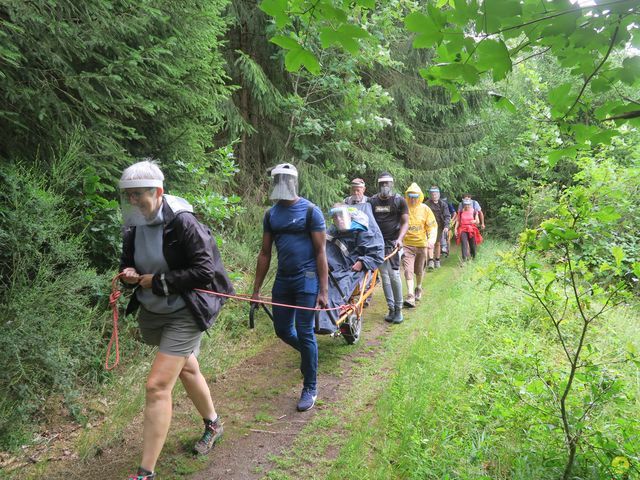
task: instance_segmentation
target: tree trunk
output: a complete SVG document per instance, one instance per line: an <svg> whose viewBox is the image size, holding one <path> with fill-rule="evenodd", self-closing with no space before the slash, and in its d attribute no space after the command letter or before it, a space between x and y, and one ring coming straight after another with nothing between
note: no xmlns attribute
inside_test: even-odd
<svg viewBox="0 0 640 480"><path fill-rule="evenodd" d="M562 480L569 480L572 470L576 454L577 448L577 440L572 438L569 442L569 456L563 473Z"/></svg>
<svg viewBox="0 0 640 480"><path fill-rule="evenodd" d="M241 81L240 102L240 109L241 115L245 122L249 123L249 101L248 88L245 81ZM247 145L248 135L244 129L240 139L239 152L239 165L245 167L248 165L247 152ZM240 50L243 52L248 54L247 49L247 22L242 22L239 36L240 42Z"/></svg>

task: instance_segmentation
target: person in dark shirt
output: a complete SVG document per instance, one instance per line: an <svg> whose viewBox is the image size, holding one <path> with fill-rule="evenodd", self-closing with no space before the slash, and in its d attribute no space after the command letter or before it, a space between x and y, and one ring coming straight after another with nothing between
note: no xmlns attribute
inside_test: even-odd
<svg viewBox="0 0 640 480"><path fill-rule="evenodd" d="M444 201L448 206L449 211L450 215L450 225L449 229L447 233L442 232L442 237L440 241L441 247L441 254L446 257L449 257L450 249L452 232L454 229L453 225L455 224L457 213L457 211L453 203L454 202L449 201L447 197L441 194L442 201Z"/></svg>
<svg viewBox="0 0 640 480"><path fill-rule="evenodd" d="M392 176L387 172L382 172L378 179L378 187L379 193L369 199L373 212L374 217L381 231L385 244L385 256L390 255L396 248L400 249L409 226L409 216L407 203L402 196L393 192L394 181ZM387 322L399 323L403 321L402 307L403 303L402 281L400 275L400 254L396 253L383 263L380 268L384 294L388 304L389 312L384 318Z"/></svg>
<svg viewBox="0 0 640 480"><path fill-rule="evenodd" d="M263 220L263 234L262 247L258 256L253 296L257 301L260 297L260 290L270 265L273 242L278 252L278 268L272 291L272 299L276 303L306 307L326 307L328 302L328 269L326 253L325 223L320 209L304 198L297 196L298 172L292 164L281 164L271 170L273 184L270 199L277 202L266 213ZM317 398L318 349L314 332L315 320L314 311L273 305L274 328L278 337L301 353L301 368L304 379L302 392L296 408L300 411L306 411L313 407Z"/></svg>
<svg viewBox="0 0 640 480"><path fill-rule="evenodd" d="M428 267L431 271L435 268L440 268L441 242L443 234L448 236L451 217L448 204L440 198L440 190L438 186L432 186L429 190L429 194L430 198L424 203L431 209L435 216L438 224L438 232L436 244L433 251L434 257L428 260Z"/></svg>

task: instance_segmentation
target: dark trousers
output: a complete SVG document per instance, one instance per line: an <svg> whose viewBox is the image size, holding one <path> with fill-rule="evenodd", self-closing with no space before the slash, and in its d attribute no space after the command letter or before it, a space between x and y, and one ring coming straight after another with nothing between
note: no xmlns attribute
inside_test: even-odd
<svg viewBox="0 0 640 480"><path fill-rule="evenodd" d="M273 306L273 320L275 332L279 338L300 352L301 360L300 369L304 378L304 387L316 390L316 383L318 364L318 350L314 331L315 321L315 312L310 310L301 310L284 307ZM272 290L272 298L274 302L307 307L315 307L318 293L318 280L316 272L305 272L296 276L283 276L277 275Z"/></svg>
<svg viewBox="0 0 640 480"><path fill-rule="evenodd" d="M462 256L464 261L470 257L475 258L476 254L476 246L475 237L471 236L468 232L461 232L461 238Z"/></svg>

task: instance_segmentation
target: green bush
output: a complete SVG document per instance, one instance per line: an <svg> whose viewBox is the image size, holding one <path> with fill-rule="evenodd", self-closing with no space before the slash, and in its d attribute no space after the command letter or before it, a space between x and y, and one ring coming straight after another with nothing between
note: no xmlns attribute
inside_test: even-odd
<svg viewBox="0 0 640 480"><path fill-rule="evenodd" d="M0 383L0 447L16 446L22 439L23 425L37 414L42 419L44 406L51 397L61 397L67 401L67 408L73 413L73 397L84 382L98 380L102 374L102 357L105 342L101 336L105 317L98 313L98 306L104 308L106 278L99 276L87 266L81 236L71 234L78 219L64 208L64 199L47 180L47 173L21 164L0 168L0 276L4 284L0 296Z"/></svg>

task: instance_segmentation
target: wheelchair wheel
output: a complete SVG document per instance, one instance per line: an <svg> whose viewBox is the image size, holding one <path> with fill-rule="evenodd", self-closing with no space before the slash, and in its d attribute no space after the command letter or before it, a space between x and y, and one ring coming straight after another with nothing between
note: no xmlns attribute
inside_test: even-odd
<svg viewBox="0 0 640 480"><path fill-rule="evenodd" d="M346 321L340 326L341 333L346 342L350 345L355 343L359 340L361 332L362 322L361 316L351 313L348 317Z"/></svg>

